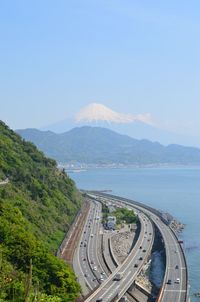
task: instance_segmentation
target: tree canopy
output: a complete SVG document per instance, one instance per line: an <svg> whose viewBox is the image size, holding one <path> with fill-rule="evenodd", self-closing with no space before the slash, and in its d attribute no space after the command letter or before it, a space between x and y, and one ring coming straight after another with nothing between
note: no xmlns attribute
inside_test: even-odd
<svg viewBox="0 0 200 302"><path fill-rule="evenodd" d="M2 122L0 122L0 181L8 178L9 182L0 186L0 301L50 301L54 302L67 301L73 301L79 293L80 289L73 272L69 266L55 256L56 251L63 238L79 209L81 204L81 198L77 190L73 181L67 176L63 170L59 170L55 161L47 158L32 144L21 139L16 133L11 130Z"/></svg>

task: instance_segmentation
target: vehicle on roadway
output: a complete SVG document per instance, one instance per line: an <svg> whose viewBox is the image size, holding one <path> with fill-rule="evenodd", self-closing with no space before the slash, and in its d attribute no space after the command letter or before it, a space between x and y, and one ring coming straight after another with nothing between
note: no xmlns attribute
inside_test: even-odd
<svg viewBox="0 0 200 302"><path fill-rule="evenodd" d="M123 278L123 273L121 272L119 272L115 275L114 280L119 281Z"/></svg>
<svg viewBox="0 0 200 302"><path fill-rule="evenodd" d="M177 291L182 292L178 295L180 296L180 300L184 300L187 295L187 285L185 281L187 279L184 274L185 270L182 271L182 267L185 268L186 266L184 258L180 257L180 261L176 258L180 256L175 254L181 254L181 250L178 246L176 237L174 237L170 230L163 222L162 220L156 217L152 214L149 215L156 224L160 230L163 240L166 244L166 249L168 253L169 257L169 262L171 267L166 267L166 273L164 279L166 283L162 285L164 289L163 292L163 301L166 300L177 301ZM146 228L144 227L141 233L141 237L147 242L147 246L143 246L143 242L141 243L142 247L141 251L137 251L139 254L134 263L132 261L132 266L137 262L139 268L143 261L138 261L140 256L147 255L142 252L143 249L148 247L149 242L152 241L152 237L153 233L152 228ZM109 291L102 297L102 292L104 295L103 286L102 284L101 286L103 290L99 292L93 297L97 297L91 301L97 301L95 300L101 297L107 301L110 301L109 295ZM176 280L178 276L180 279L181 287L179 290L179 284L176 285ZM175 268L177 263L181 271L179 276L179 270ZM120 287L120 298L123 293ZM106 282L104 288L107 290ZM126 288L124 285L123 290L124 292ZM125 274L122 281L123 282L125 279ZM120 286L121 282L119 282L117 286ZM114 295L114 291L113 289L112 298ZM168 233L170 234L173 236L168 236ZM136 247L140 246L140 242ZM115 292L117 292L117 288L115 288ZM147 229L147 234L144 233ZM143 218L141 214L140 219ZM171 258L177 262L172 261ZM147 214L150 212L147 210ZM158 224L156 220L160 222ZM136 272L136 269L132 270ZM113 281L113 277L112 279L109 281ZM127 287L129 284L127 281ZM121 271L125 270L123 268ZM114 276L117 274L115 272ZM165 284L167 283L172 285ZM170 289L170 293L168 292ZM166 230L166 235L165 233Z"/></svg>

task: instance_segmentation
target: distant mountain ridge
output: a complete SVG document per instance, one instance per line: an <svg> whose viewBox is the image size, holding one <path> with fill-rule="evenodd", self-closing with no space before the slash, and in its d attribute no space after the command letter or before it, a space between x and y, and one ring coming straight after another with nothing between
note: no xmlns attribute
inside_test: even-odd
<svg viewBox="0 0 200 302"><path fill-rule="evenodd" d="M156 122L153 117L150 113L141 113L139 114L123 113L116 111L102 104L92 103L80 109L80 111L74 114L68 116L64 119L43 127L39 129L45 132L49 130L58 133L63 133L77 127L89 126L94 127L101 127L109 129L121 134L127 135L133 138L141 140L145 138L151 141L159 141L160 143L165 145L174 144L186 145L200 147L200 142L199 137L191 136L184 134L179 134L161 127L160 123Z"/></svg>
<svg viewBox="0 0 200 302"><path fill-rule="evenodd" d="M191 165L200 165L200 149L192 147L187 147L175 144L164 146L157 142L152 142L146 139L140 140L134 139L126 135L122 135L106 128L85 126L79 128L74 128L66 133L59 134L49 131L42 131L35 129L31 129L17 130L16 132L21 135L24 139L35 143L39 149L49 156L61 163L78 163L108 165L112 164L133 165L169 164Z"/></svg>

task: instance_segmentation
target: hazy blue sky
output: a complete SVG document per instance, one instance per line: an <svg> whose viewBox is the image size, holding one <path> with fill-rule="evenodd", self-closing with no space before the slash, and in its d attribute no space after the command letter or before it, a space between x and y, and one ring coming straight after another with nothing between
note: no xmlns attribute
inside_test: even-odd
<svg viewBox="0 0 200 302"><path fill-rule="evenodd" d="M200 91L200 1L190 0L147 1L121 0L83 0L59 1L44 0L25 1L15 0L11 1L3 0L0 3L0 84L0 118L14 128L39 127L68 117L84 106L92 102L102 103L116 111L135 114L144 113L150 113L160 125L181 133L200 135L200 103L199 99Z"/></svg>

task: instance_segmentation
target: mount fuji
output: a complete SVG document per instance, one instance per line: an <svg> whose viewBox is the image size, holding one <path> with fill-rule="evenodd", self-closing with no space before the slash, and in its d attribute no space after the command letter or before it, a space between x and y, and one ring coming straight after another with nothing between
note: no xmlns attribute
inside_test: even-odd
<svg viewBox="0 0 200 302"><path fill-rule="evenodd" d="M131 114L121 113L115 111L109 108L102 104L95 103L91 103L82 109L72 117L44 127L40 128L40 130L48 130L52 131L56 133L63 133L77 127L87 126L96 127L101 127L109 129L119 133L124 134L136 139L146 139L159 142L165 145L172 144L178 144L196 146L200 145L195 137L188 137L170 132L171 131L164 130L158 127L150 113L140 114L135 115Z"/></svg>
<svg viewBox="0 0 200 302"><path fill-rule="evenodd" d="M103 166L116 165L114 166L145 165L158 165L162 164L200 165L200 149L196 148L181 146L181 138L173 134L158 128L150 114L140 114L136 115L117 112L101 104L94 103L87 106L80 110L72 119L68 119L53 125L51 125L42 130L32 129L17 130L17 133L21 135L24 139L35 143L40 150L60 163L69 164L90 164ZM183 145L187 144L185 139Z"/></svg>

